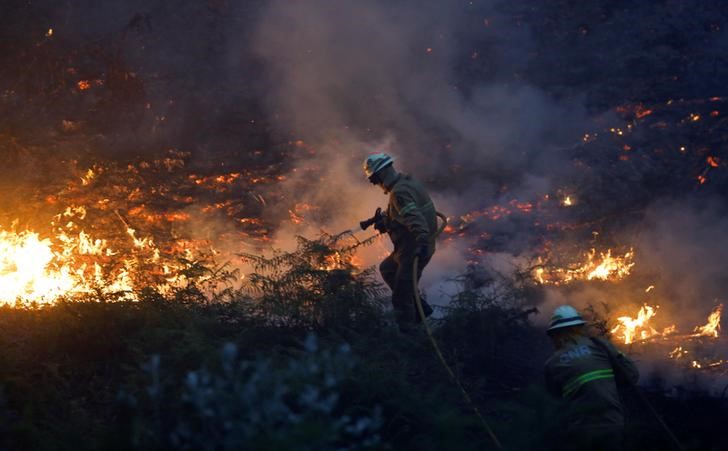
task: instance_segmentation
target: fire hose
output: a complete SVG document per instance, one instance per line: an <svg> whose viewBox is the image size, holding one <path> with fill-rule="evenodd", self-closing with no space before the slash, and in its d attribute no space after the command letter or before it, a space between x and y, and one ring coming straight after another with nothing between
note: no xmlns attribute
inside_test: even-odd
<svg viewBox="0 0 728 451"><path fill-rule="evenodd" d="M454 384L459 388L464 399L481 423L492 441L498 449L502 450L503 446L479 410L455 373L447 362L438 344L426 319L419 293L418 282L418 275L419 257L415 256L413 264L413 286L416 305L420 318L434 350L438 358L449 375ZM437 216L443 221L441 226L438 229L435 236L439 236L445 228L447 224L447 218L444 214L437 212Z"/></svg>
<svg viewBox="0 0 728 451"><path fill-rule="evenodd" d="M439 360L447 372L454 384L459 388L464 399L479 420L485 430L492 441L498 449L503 450L503 446L479 410L455 373L447 362L438 344L426 319L419 292L418 281L419 257L415 255L412 268L413 276L413 288L416 307L421 321L434 350ZM648 407L650 411L671 440L676 449L681 451L684 449L681 444L645 396L633 382L631 385L639 395L642 402ZM378 209L373 218L360 222L360 227L364 230L377 222L381 214L381 209ZM436 232L435 237L439 236L444 230L447 224L447 218L444 214L437 212L437 216L442 220L442 224ZM613 366L617 367L613 362Z"/></svg>

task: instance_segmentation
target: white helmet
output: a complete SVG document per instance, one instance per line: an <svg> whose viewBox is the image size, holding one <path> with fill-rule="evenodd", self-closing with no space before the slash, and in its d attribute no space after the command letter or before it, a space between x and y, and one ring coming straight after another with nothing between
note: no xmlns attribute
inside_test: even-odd
<svg viewBox="0 0 728 451"><path fill-rule="evenodd" d="M367 157L363 164L364 171L368 179L381 170L393 163L394 159L390 156L384 153L375 153Z"/></svg>
<svg viewBox="0 0 728 451"><path fill-rule="evenodd" d="M569 305L562 305L555 309L551 318L547 332L550 331L561 328L585 324L587 322L583 320L581 316L575 308Z"/></svg>

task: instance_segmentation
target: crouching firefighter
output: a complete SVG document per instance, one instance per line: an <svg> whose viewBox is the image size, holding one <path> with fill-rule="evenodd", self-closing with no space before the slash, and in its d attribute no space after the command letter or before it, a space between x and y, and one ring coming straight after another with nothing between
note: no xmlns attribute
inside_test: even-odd
<svg viewBox="0 0 728 451"><path fill-rule="evenodd" d="M398 325L401 331L411 331L419 320L416 309L413 267L415 256L418 256L417 281L435 252L435 241L437 234L437 218L435 206L421 183L408 175L398 173L393 166L393 158L387 154L377 153L367 157L364 163L364 171L370 182L381 187L390 196L385 213L378 209L374 217L360 224L363 229L373 224L376 230L389 235L394 247L393 252L380 264L379 268L383 279L392 291L392 303ZM429 316L433 310L423 298L422 305L425 316Z"/></svg>
<svg viewBox="0 0 728 451"><path fill-rule="evenodd" d="M585 322L577 310L565 304L555 309L547 332L556 349L545 365L545 377L548 390L566 403L565 417L556 441L558 450L622 450L625 424L623 404L617 387L623 389L637 382L639 375L635 364L605 339L587 336Z"/></svg>

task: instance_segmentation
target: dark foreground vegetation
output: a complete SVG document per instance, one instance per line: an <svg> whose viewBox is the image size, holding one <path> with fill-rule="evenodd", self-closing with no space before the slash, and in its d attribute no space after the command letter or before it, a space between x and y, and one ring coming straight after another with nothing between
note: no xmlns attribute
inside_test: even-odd
<svg viewBox="0 0 728 451"><path fill-rule="evenodd" d="M0 382L2 389L0 436L2 449L67 450L117 449L262 450L443 450L495 449L433 353L425 335L405 336L397 332L383 306L382 292L367 272L356 275L342 263L340 270L326 271L319 265L332 257L332 240L302 241L299 251L269 259L250 257L260 272L248 277L248 290L258 291L254 299L243 291L226 291L223 299L203 301L195 283L166 298L146 291L139 302L62 302L52 307L1 308L0 313ZM520 307L530 292L517 285L493 282L476 290L472 276L465 275L461 291L433 326L449 361L508 450L560 449L550 437L558 428L560 406L541 387L541 365L549 350L544 335L529 322L532 312ZM726 401L694 393L669 397L652 385L648 395L690 450L725 450L726 440L719 428L726 415ZM633 449L671 449L657 426L635 399L629 399L632 423L629 438Z"/></svg>

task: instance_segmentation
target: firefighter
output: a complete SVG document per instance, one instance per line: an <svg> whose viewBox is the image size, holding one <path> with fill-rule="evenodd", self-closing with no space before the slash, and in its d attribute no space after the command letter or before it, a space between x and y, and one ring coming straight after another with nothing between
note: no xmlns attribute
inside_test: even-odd
<svg viewBox="0 0 728 451"><path fill-rule="evenodd" d="M565 418L566 424L562 425L555 449L564 450L621 450L624 432L624 411L617 385L635 384L639 376L637 369L633 362L606 340L589 336L586 332L586 323L576 309L566 304L555 309L547 332L556 349L545 365L545 377L548 390L566 403Z"/></svg>
<svg viewBox="0 0 728 451"><path fill-rule="evenodd" d="M437 227L437 219L435 207L427 192L420 182L408 175L399 173L393 168L393 157L383 153L377 153L367 157L364 163L364 171L370 182L381 187L389 197L388 205L385 212L379 215L374 225L377 230L388 234L394 247L393 252L381 262L379 268L383 279L392 291L392 303L399 329L405 332L411 331L419 319L416 311L413 275L414 257L418 256L417 280L435 252L435 242ZM423 298L422 306L426 316L432 314L432 309Z"/></svg>

